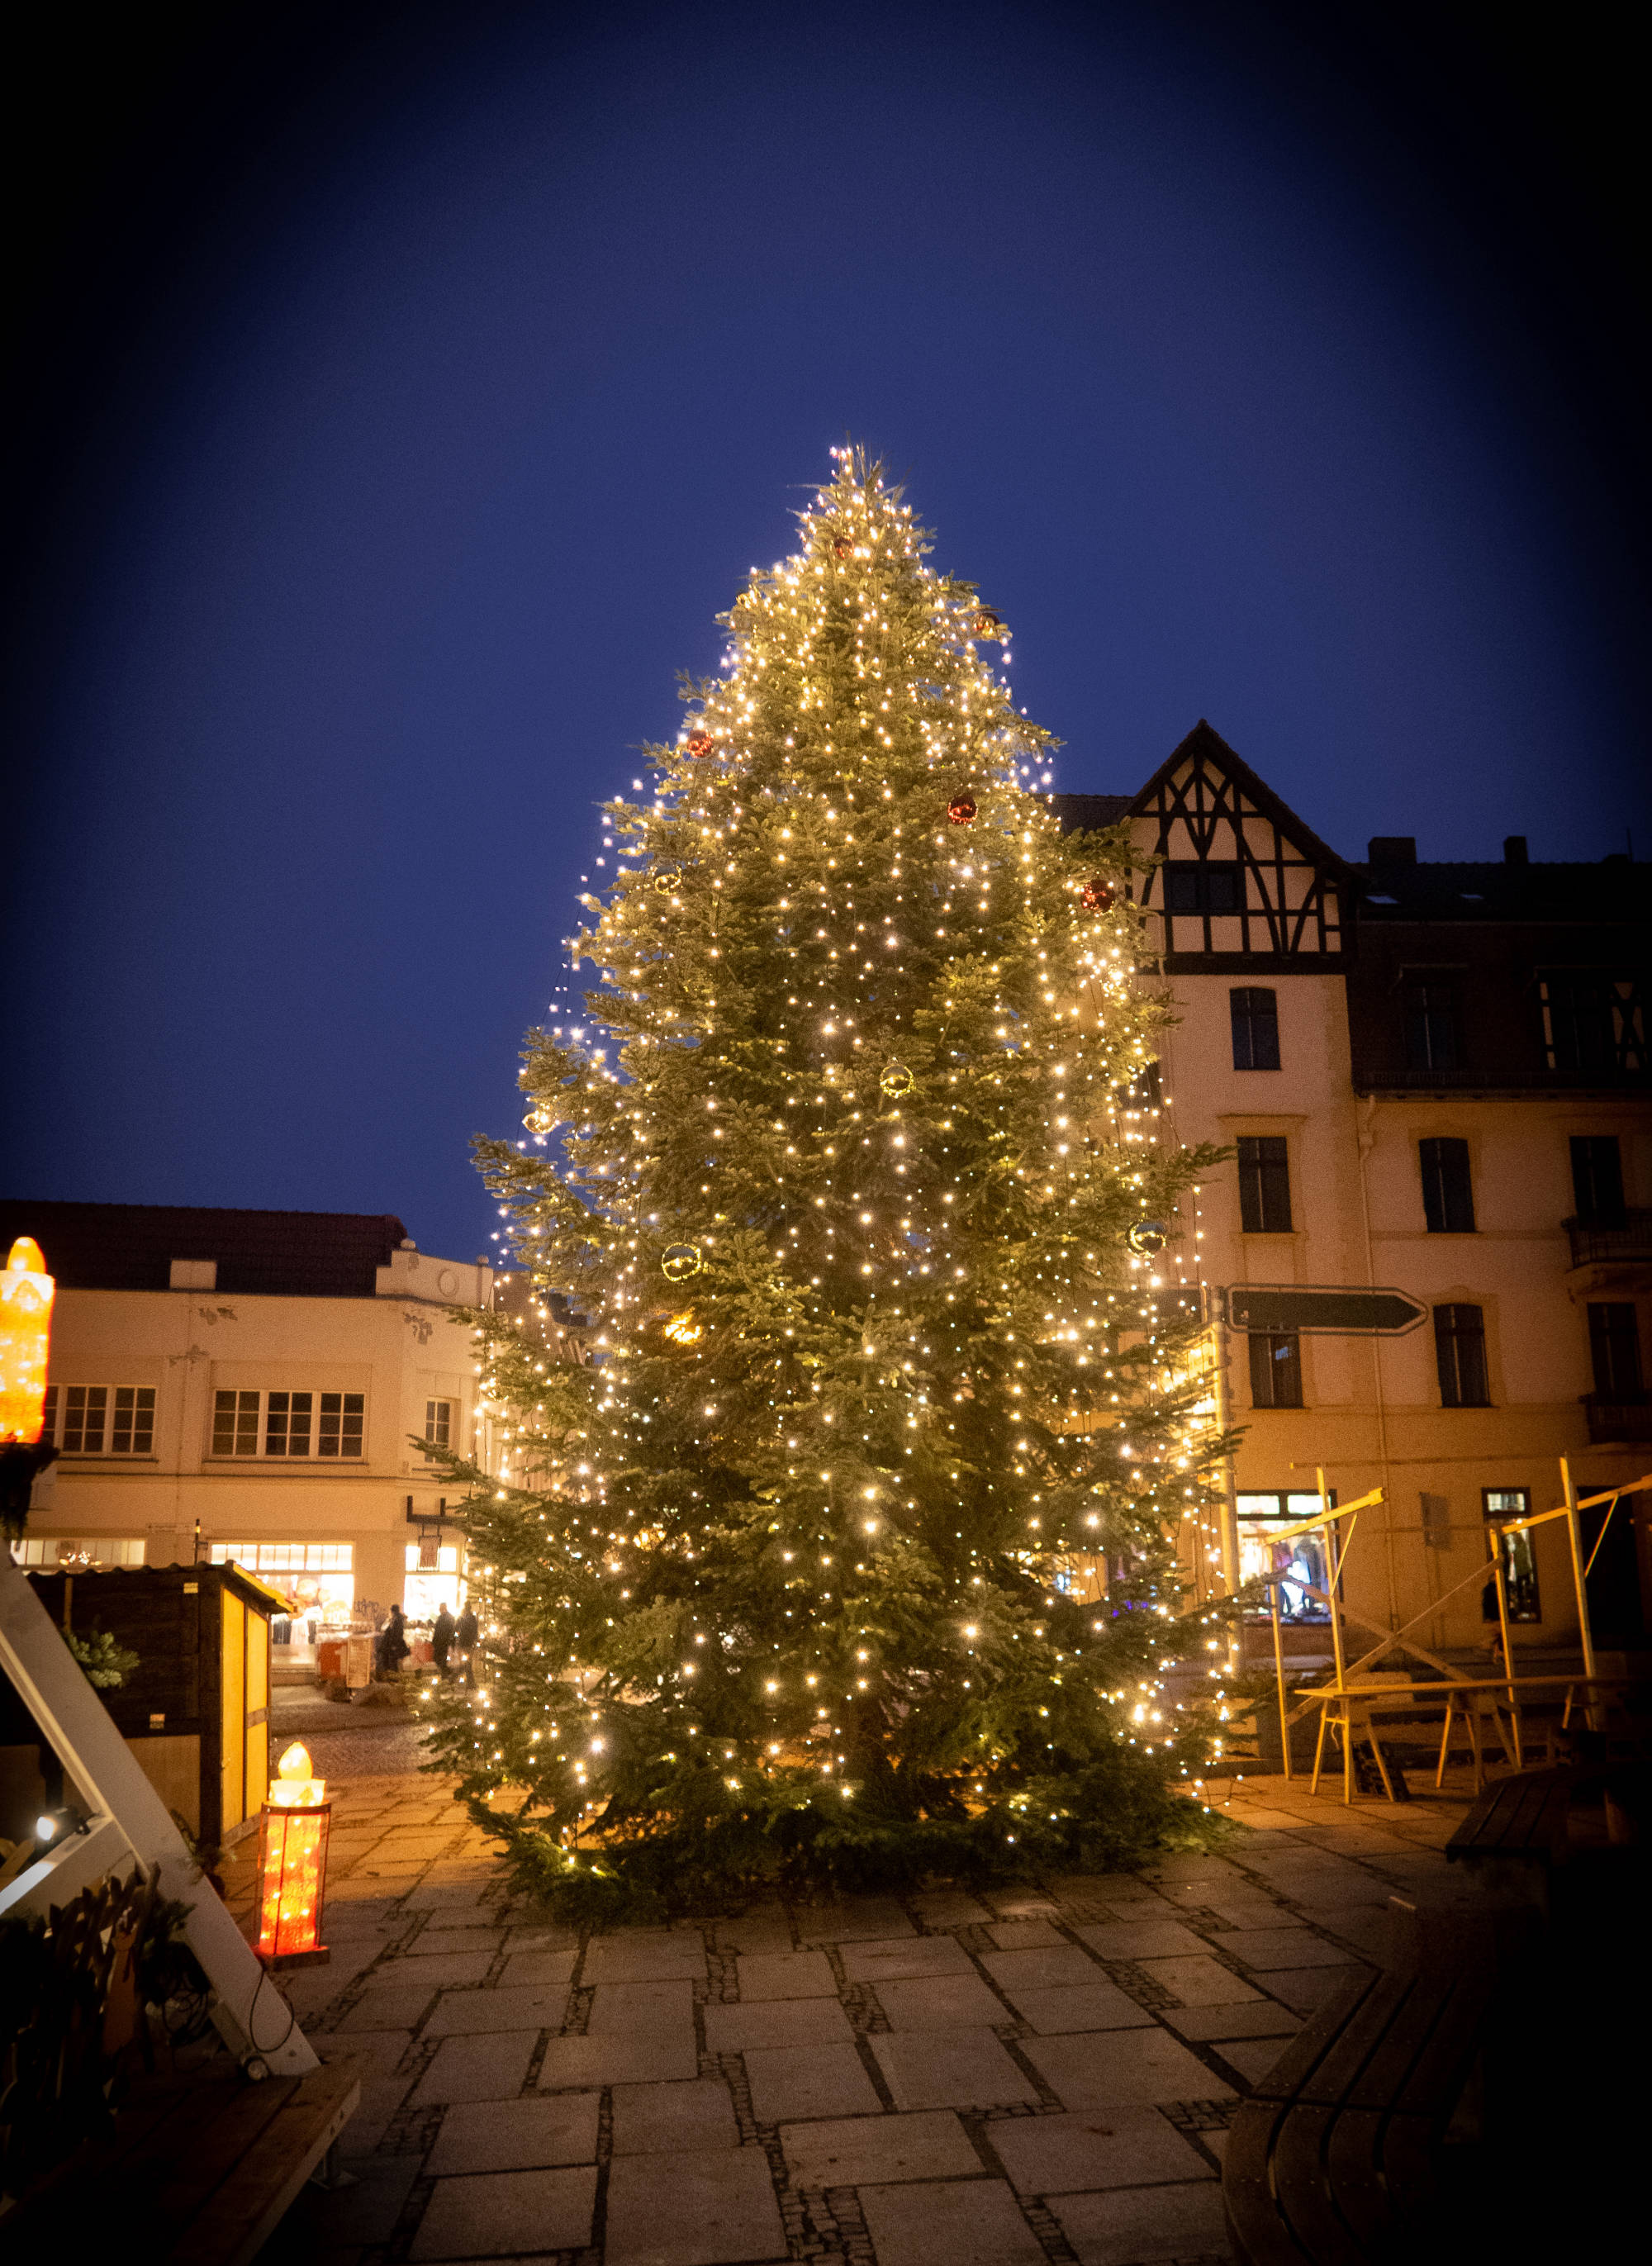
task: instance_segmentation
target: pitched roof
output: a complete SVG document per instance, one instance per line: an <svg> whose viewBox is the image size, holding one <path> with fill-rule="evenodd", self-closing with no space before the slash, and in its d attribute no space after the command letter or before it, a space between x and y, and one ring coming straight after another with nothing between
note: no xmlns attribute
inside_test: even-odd
<svg viewBox="0 0 1652 2266"><path fill-rule="evenodd" d="M1232 778L1257 809L1273 821L1314 864L1327 867L1347 880L1356 879L1356 871L1346 859L1324 842L1202 717L1129 802L1132 815L1150 815L1157 789L1190 757L1201 756Z"/></svg>
<svg viewBox="0 0 1652 2266"><path fill-rule="evenodd" d="M240 1295L375 1296L376 1268L387 1265L406 1231L394 1216L0 1199L0 1254L20 1235L30 1235L43 1247L48 1270L65 1289L166 1290L173 1259L216 1260L217 1292Z"/></svg>

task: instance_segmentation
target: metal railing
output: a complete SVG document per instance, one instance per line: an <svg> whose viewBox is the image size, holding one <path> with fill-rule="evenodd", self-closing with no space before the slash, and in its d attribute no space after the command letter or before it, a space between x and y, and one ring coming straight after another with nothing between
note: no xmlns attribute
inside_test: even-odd
<svg viewBox="0 0 1652 2266"><path fill-rule="evenodd" d="M1568 1219L1563 1223L1569 1239L1572 1266L1639 1260L1652 1261L1652 1209L1627 1209L1609 1220Z"/></svg>

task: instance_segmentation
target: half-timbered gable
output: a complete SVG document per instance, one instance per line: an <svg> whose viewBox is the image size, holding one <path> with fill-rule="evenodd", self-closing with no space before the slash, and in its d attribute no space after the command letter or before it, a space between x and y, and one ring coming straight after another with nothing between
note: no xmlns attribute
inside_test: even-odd
<svg viewBox="0 0 1652 2266"><path fill-rule="evenodd" d="M1132 840L1161 862L1144 871L1138 884L1141 902L1153 914L1168 973L1327 972L1342 968L1354 877L1347 865L1302 822L1202 719L1129 804Z"/></svg>

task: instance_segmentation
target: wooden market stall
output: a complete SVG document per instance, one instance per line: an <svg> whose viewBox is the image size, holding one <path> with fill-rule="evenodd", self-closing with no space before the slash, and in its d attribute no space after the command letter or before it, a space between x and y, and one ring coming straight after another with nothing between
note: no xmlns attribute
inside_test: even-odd
<svg viewBox="0 0 1652 2266"><path fill-rule="evenodd" d="M83 1638L104 1631L139 1658L122 1685L99 1694L160 1798L206 1850L228 1846L255 1826L269 1781L270 1622L287 1607L281 1594L235 1564L31 1574L31 1585L57 1626ZM8 1803L30 1806L48 1789L31 1765L33 1729L11 1694L0 1688L0 1787Z"/></svg>

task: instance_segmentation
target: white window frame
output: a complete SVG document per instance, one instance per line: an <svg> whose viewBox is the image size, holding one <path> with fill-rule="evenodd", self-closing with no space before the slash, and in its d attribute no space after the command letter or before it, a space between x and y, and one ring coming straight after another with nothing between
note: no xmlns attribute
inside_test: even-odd
<svg viewBox="0 0 1652 2266"><path fill-rule="evenodd" d="M48 1385L42 1421L42 1439L58 1446L62 1454L76 1457L154 1457L157 1391L152 1386L113 1384L54 1383ZM99 1396L97 1447L84 1446L87 1428L84 1421L93 1394ZM71 1399L81 1396L77 1409L83 1421L77 1429L83 1444L71 1448L63 1445L70 1432ZM125 1403L127 1445L118 1448L113 1444L121 1427L123 1399ZM145 1444L133 1444L141 1436Z"/></svg>
<svg viewBox="0 0 1652 2266"><path fill-rule="evenodd" d="M223 1462L292 1464L359 1463L367 1460L366 1393L311 1388L215 1388L208 1456ZM293 1448L295 1418L303 1417L305 1447ZM359 1419L354 1450L345 1447L346 1425L350 1419ZM220 1445L220 1439L227 1433L235 1444ZM282 1444L278 1449L271 1444L278 1437ZM296 1410L296 1400L306 1405Z"/></svg>

